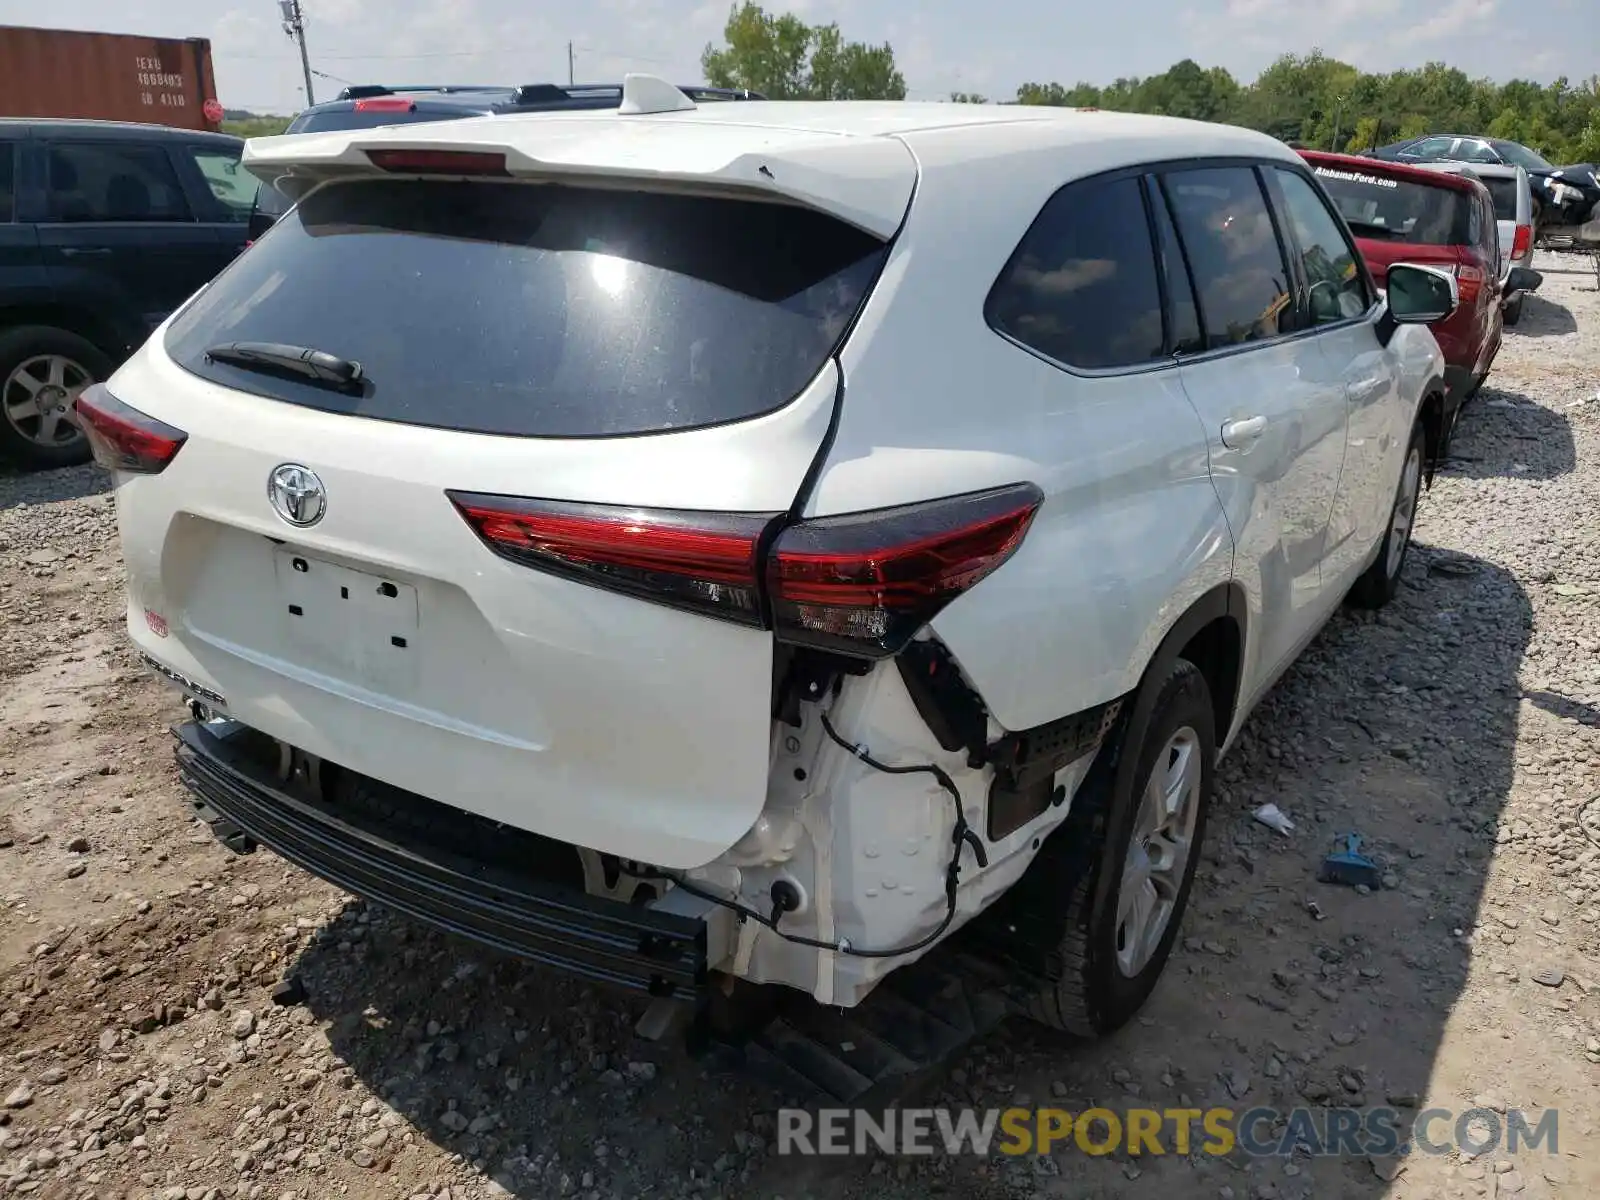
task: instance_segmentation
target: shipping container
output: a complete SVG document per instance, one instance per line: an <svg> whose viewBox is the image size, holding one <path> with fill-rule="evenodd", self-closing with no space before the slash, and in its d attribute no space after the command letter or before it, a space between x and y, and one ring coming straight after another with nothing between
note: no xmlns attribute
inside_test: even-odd
<svg viewBox="0 0 1600 1200"><path fill-rule="evenodd" d="M142 122L199 130L219 130L223 113L216 96L209 40L200 38L178 39L0 25L0 117L50 117Z"/></svg>

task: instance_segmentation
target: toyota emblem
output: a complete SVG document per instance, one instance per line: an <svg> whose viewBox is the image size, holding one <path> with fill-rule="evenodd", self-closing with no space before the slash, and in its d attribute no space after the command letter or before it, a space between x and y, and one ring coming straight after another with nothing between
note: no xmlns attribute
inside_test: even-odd
<svg viewBox="0 0 1600 1200"><path fill-rule="evenodd" d="M315 473L301 464L286 463L275 468L269 476L267 490L269 501L279 516L289 524L299 527L307 527L315 524L324 516L326 505L326 495L323 483Z"/></svg>

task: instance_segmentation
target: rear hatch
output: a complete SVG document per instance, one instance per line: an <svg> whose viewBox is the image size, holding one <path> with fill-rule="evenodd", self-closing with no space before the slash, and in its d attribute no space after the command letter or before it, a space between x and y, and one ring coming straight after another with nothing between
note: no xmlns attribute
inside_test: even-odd
<svg viewBox="0 0 1600 1200"><path fill-rule="evenodd" d="M573 175L570 152L565 181L463 178L446 162L446 178L367 172L312 190L110 382L115 399L183 433L182 448L158 474L127 477L118 490L134 640L171 669L206 681L243 722L343 766L509 824L640 861L681 868L710 861L745 833L765 803L774 651L751 578L762 530L794 504L825 440L840 387L832 354L877 277L888 243L818 208L727 195L592 187ZM315 349L344 362L336 369L283 367L261 345ZM881 142L903 171L900 205L908 202L915 170L903 145ZM764 162L783 174L782 139L766 129ZM814 161L800 176L814 196L829 191ZM700 138L700 170L727 166Z"/></svg>

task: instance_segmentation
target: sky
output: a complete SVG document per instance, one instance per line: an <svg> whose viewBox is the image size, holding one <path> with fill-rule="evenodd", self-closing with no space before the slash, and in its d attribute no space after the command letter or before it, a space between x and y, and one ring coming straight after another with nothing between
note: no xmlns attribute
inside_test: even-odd
<svg viewBox="0 0 1600 1200"><path fill-rule="evenodd" d="M1183 57L1224 67L1246 82L1281 53L1321 50L1370 71L1387 71L1438 60L1490 78L1583 79L1600 70L1600 0L1237 0L986 0L771 0L768 11L793 11L811 24L837 22L847 39L892 44L912 99L945 99L954 89L1008 99L1022 81L1095 82L1158 73ZM511 84L567 80L570 42L578 81L616 81L628 70L654 73L679 83L701 82L700 55L707 42L719 42L730 0L302 0L317 96L327 100L346 82ZM212 39L219 98L229 107L288 114L305 103L298 52L282 30L275 0L0 0L0 23Z"/></svg>

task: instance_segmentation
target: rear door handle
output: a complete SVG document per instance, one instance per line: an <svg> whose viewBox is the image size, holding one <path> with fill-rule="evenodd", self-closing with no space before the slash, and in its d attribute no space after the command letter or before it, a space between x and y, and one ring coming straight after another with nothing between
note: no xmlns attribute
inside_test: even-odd
<svg viewBox="0 0 1600 1200"><path fill-rule="evenodd" d="M1242 448L1256 441L1263 433L1267 426L1267 418L1262 415L1256 415L1251 417L1227 421L1221 427L1221 437L1224 445L1230 448Z"/></svg>
<svg viewBox="0 0 1600 1200"><path fill-rule="evenodd" d="M111 249L107 247L63 247L62 251L63 257L94 256L105 256L111 254Z"/></svg>

